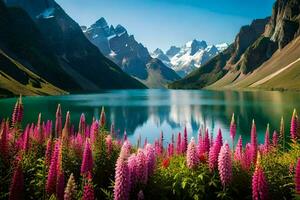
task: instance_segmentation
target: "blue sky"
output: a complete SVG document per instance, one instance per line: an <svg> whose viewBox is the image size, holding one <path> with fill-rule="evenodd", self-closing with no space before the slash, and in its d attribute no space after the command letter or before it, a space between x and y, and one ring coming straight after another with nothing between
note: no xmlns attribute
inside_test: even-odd
<svg viewBox="0 0 300 200"><path fill-rule="evenodd" d="M115 25L121 24L127 29L129 33L134 35L137 40L145 45L151 51L158 47L164 50L168 49L172 45L180 46L192 39L206 40L210 44L222 43L223 42L231 43L242 25L249 24L254 19L270 16L272 12L272 6L275 0L56 0L64 8L67 13L81 25L85 25L89 26L101 17L105 17L109 24Z"/></svg>

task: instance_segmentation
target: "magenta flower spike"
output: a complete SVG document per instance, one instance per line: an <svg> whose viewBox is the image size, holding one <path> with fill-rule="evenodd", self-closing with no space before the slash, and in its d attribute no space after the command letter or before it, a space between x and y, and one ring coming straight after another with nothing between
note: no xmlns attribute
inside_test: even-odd
<svg viewBox="0 0 300 200"><path fill-rule="evenodd" d="M55 135L56 137L60 137L62 133L62 117L61 106L59 103L56 111L56 115L55 128Z"/></svg>
<svg viewBox="0 0 300 200"><path fill-rule="evenodd" d="M272 143L273 147L277 147L278 145L279 138L277 137L279 137L276 131L274 131L273 134L272 139Z"/></svg>
<svg viewBox="0 0 300 200"><path fill-rule="evenodd" d="M218 158L218 169L222 185L225 187L229 185L232 179L232 166L231 151L229 145L225 142L220 151Z"/></svg>
<svg viewBox="0 0 300 200"><path fill-rule="evenodd" d="M137 156L137 176L138 182L143 183L141 184L146 184L148 180L148 165L146 157L144 151L142 149L138 149Z"/></svg>
<svg viewBox="0 0 300 200"><path fill-rule="evenodd" d="M59 153L60 149L60 143L58 140L55 144L55 147L52 154L50 167L49 168L47 180L46 185L46 191L48 195L55 194L56 192L57 173L57 169Z"/></svg>
<svg viewBox="0 0 300 200"><path fill-rule="evenodd" d="M92 178L91 173L88 173L87 178L85 181L85 183L83 191L83 195L82 200L95 200L94 187L92 182Z"/></svg>
<svg viewBox="0 0 300 200"><path fill-rule="evenodd" d="M297 114L296 109L294 109L293 114L291 120L290 135L291 138L294 143L297 139L297 116L296 118Z"/></svg>
<svg viewBox="0 0 300 200"><path fill-rule="evenodd" d="M300 194L300 160L299 158L296 165L295 174L295 189L297 194Z"/></svg>
<svg viewBox="0 0 300 200"><path fill-rule="evenodd" d="M24 199L24 177L22 169L21 161L18 161L18 163L14 171L12 181L10 185L9 192L9 200L17 200Z"/></svg>
<svg viewBox="0 0 300 200"><path fill-rule="evenodd" d="M106 149L108 157L109 156L111 155L113 146L112 143L112 136L111 135L107 135L106 140L105 138L106 145Z"/></svg>
<svg viewBox="0 0 300 200"><path fill-rule="evenodd" d="M77 188L76 183L74 177L74 176L75 175L71 174L68 180L67 185L64 192L64 200L75 200L76 198Z"/></svg>
<svg viewBox="0 0 300 200"><path fill-rule="evenodd" d="M128 154L126 154L126 151L121 152L118 159L117 159L115 172L115 176L114 195L114 200L127 200L129 199L130 185L130 172L128 167L127 160ZM124 143L123 146L125 145Z"/></svg>
<svg viewBox="0 0 300 200"><path fill-rule="evenodd" d="M52 140L50 139L49 138L46 145L45 160L46 165L50 165L51 161L52 149Z"/></svg>
<svg viewBox="0 0 300 200"><path fill-rule="evenodd" d="M188 141L187 133L187 129L185 126L184 130L184 134L181 146L181 152L184 153L187 151Z"/></svg>
<svg viewBox="0 0 300 200"><path fill-rule="evenodd" d="M84 135L86 131L85 128L86 130L86 122L84 113L82 113L80 117L79 125L78 128L78 132L83 135Z"/></svg>
<svg viewBox="0 0 300 200"><path fill-rule="evenodd" d="M245 150L243 154L241 165L244 170L248 171L251 166L252 160L248 158L250 158L252 154L251 148L251 144L249 143L247 143L245 147Z"/></svg>
<svg viewBox="0 0 300 200"><path fill-rule="evenodd" d="M93 167L93 160L91 147L90 143L88 139L86 139L85 146L84 150L82 163L81 166L81 175L85 176L89 173L88 172L92 173Z"/></svg>
<svg viewBox="0 0 300 200"><path fill-rule="evenodd" d="M258 161L256 165L256 168L253 175L252 180L252 199L255 200L265 200L269 199L268 196L268 185L265 177L264 172L260 165L259 160L260 160L258 157Z"/></svg>
<svg viewBox="0 0 300 200"><path fill-rule="evenodd" d="M178 134L176 148L176 152L178 155L182 153L181 144L181 133L179 132Z"/></svg>
<svg viewBox="0 0 300 200"><path fill-rule="evenodd" d="M58 172L57 182L56 189L56 196L58 200L64 200L64 175L62 170L61 170L59 171Z"/></svg>
<svg viewBox="0 0 300 200"><path fill-rule="evenodd" d="M104 107L102 107L101 114L100 113L100 118L99 123L101 124L99 124L102 129L105 125L106 123L106 115L104 109Z"/></svg>
<svg viewBox="0 0 300 200"><path fill-rule="evenodd" d="M234 159L235 161L241 164L242 163L243 155L243 147L242 140L242 136L239 137L235 150L234 157Z"/></svg>
<svg viewBox="0 0 300 200"><path fill-rule="evenodd" d="M137 158L136 154L131 154L128 159L128 167L130 175L130 182L129 187L130 189L134 188L137 182Z"/></svg>
<svg viewBox="0 0 300 200"><path fill-rule="evenodd" d="M204 152L205 154L209 152L210 146L210 142L208 129L207 129L204 137L203 144ZM220 133L220 130L219 131Z"/></svg>
<svg viewBox="0 0 300 200"><path fill-rule="evenodd" d="M67 140L69 136L71 131L70 128L71 130L70 117L70 112L68 111L66 115L66 117L64 127L62 131L62 136L64 140Z"/></svg>
<svg viewBox="0 0 300 200"><path fill-rule="evenodd" d="M23 141L22 148L23 152L24 150L26 153L29 148L29 136L30 138L29 133L30 129L30 125L28 124L25 129L23 136Z"/></svg>
<svg viewBox="0 0 300 200"><path fill-rule="evenodd" d="M188 145L186 158L187 162L187 166L191 169L195 169L198 166L199 162L199 156L197 154L197 150L194 138L192 136L190 143Z"/></svg>
<svg viewBox="0 0 300 200"><path fill-rule="evenodd" d="M270 151L271 147L270 140L269 129L269 125L268 123L265 135L265 140L263 148L263 152L266 153L268 153Z"/></svg>
<svg viewBox="0 0 300 200"><path fill-rule="evenodd" d="M236 126L234 113L233 112L231 121L230 126L230 135L232 142L232 147L234 147L234 141L236 134Z"/></svg>
<svg viewBox="0 0 300 200"><path fill-rule="evenodd" d="M218 156L221 148L223 144L222 135L221 131L219 128L218 134L215 141L213 145L210 149L209 153L209 157L208 161L210 170L212 171L217 167L218 163Z"/></svg>
<svg viewBox="0 0 300 200"><path fill-rule="evenodd" d="M98 136L99 126L98 121L93 121L90 129L90 135L91 143L93 144L96 140L96 139Z"/></svg>
<svg viewBox="0 0 300 200"><path fill-rule="evenodd" d="M256 126L254 121L254 119L252 123L251 134L251 149L250 160L254 163L256 163L257 153L258 148L257 139Z"/></svg>
<svg viewBox="0 0 300 200"><path fill-rule="evenodd" d="M23 108L22 97L21 94L15 105L12 116L12 127L19 126L22 121L23 117Z"/></svg>
<svg viewBox="0 0 300 200"><path fill-rule="evenodd" d="M147 172L148 176L149 176L153 175L156 163L155 151L152 145L151 144L147 144L145 148L145 152L147 167ZM172 151L171 149L170 151ZM171 147L172 149L172 146Z"/></svg>

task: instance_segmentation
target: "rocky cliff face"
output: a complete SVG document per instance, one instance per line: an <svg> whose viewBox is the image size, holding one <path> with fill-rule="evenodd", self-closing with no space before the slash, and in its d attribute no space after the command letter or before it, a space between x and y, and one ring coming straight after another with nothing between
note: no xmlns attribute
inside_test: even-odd
<svg viewBox="0 0 300 200"><path fill-rule="evenodd" d="M18 7L23 9L30 15L43 39L47 49L53 53L57 60L58 64L58 68L74 80L80 87L75 89L75 91L96 91L103 88L141 88L145 87L141 83L124 73L118 66L101 54L97 47L96 47L87 40L80 27L73 19L69 17L59 5L53 0L7 0L7 5L14 7ZM63 82L59 81L60 86L64 86Z"/></svg>

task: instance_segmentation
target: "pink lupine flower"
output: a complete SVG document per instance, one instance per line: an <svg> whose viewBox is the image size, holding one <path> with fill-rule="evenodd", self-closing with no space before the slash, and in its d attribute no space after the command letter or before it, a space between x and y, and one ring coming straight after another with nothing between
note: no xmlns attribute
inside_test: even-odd
<svg viewBox="0 0 300 200"><path fill-rule="evenodd" d="M136 154L133 154L129 156L128 161L128 167L130 175L130 189L134 188L137 182L137 158Z"/></svg>
<svg viewBox="0 0 300 200"><path fill-rule="evenodd" d="M59 155L60 147L60 143L58 140L55 145L55 147L52 154L51 162L48 173L47 181L46 186L46 190L47 194L52 195L50 194L55 194L56 190L57 172L58 159Z"/></svg>
<svg viewBox="0 0 300 200"><path fill-rule="evenodd" d="M182 153L181 144L181 133L179 132L178 134L176 148L176 152L178 155Z"/></svg>
<svg viewBox="0 0 300 200"><path fill-rule="evenodd" d="M151 176L154 172L156 162L155 151L152 145L151 144L147 144L145 148L145 152L147 167L147 169L148 173L147 171L148 176Z"/></svg>
<svg viewBox="0 0 300 200"><path fill-rule="evenodd" d="M144 199L144 194L142 190L140 190L137 197L139 197L136 199L140 200L144 200L145 198Z"/></svg>
<svg viewBox="0 0 300 200"><path fill-rule="evenodd" d="M229 145L225 142L220 151L218 158L218 169L221 181L223 186L225 187L229 185L232 179L232 168L231 151Z"/></svg>
<svg viewBox="0 0 300 200"><path fill-rule="evenodd" d="M263 151L264 153L268 153L269 152L271 147L270 142L269 129L269 125L268 123L265 135L265 141L263 147Z"/></svg>
<svg viewBox="0 0 300 200"><path fill-rule="evenodd" d="M210 142L208 129L206 129L206 130L203 142L203 153L205 154L209 152L210 146Z"/></svg>
<svg viewBox="0 0 300 200"><path fill-rule="evenodd" d="M83 176L87 175L88 172L92 173L93 167L93 160L91 147L88 139L86 139L85 146L84 150L82 163L81 166L81 173Z"/></svg>
<svg viewBox="0 0 300 200"><path fill-rule="evenodd" d="M234 141L236 133L236 126L234 114L233 112L231 121L230 126L230 136L232 140L232 145L234 145Z"/></svg>
<svg viewBox="0 0 300 200"><path fill-rule="evenodd" d="M85 130L86 126L85 116L83 112L80 117L79 125L78 128L78 132L83 135L85 134Z"/></svg>
<svg viewBox="0 0 300 200"><path fill-rule="evenodd" d="M110 156L112 151L112 146L113 148L112 143L112 136L111 135L107 135L106 139L105 140L106 144L106 148L108 156Z"/></svg>
<svg viewBox="0 0 300 200"><path fill-rule="evenodd" d="M143 183L141 184L146 184L148 180L148 168L147 163L148 165L144 151L141 149L139 149L137 153L137 174L138 182Z"/></svg>
<svg viewBox="0 0 300 200"><path fill-rule="evenodd" d="M210 149L209 154L209 159L208 161L210 170L212 171L217 167L218 161L218 156L221 148L223 144L222 138L222 134L220 129L219 128L218 134L215 141L213 145Z"/></svg>
<svg viewBox="0 0 300 200"><path fill-rule="evenodd" d="M68 111L66 115L66 117L64 127L62 131L62 136L64 140L67 140L70 134L71 125L70 122L70 112Z"/></svg>
<svg viewBox="0 0 300 200"><path fill-rule="evenodd" d="M71 174L68 180L67 185L64 192L64 200L76 200L77 187L75 181L74 176L75 175Z"/></svg>
<svg viewBox="0 0 300 200"><path fill-rule="evenodd" d="M94 186L93 186L91 173L88 173L87 180L86 178L85 183L83 191L83 195L82 200L95 200L94 191Z"/></svg>
<svg viewBox="0 0 300 200"><path fill-rule="evenodd" d="M90 136L90 129L89 125L86 125L85 131L84 134L86 138L90 138L91 134Z"/></svg>
<svg viewBox="0 0 300 200"><path fill-rule="evenodd" d="M250 160L254 163L256 163L257 153L258 148L257 139L256 126L254 121L254 119L252 123L251 134L251 149Z"/></svg>
<svg viewBox="0 0 300 200"><path fill-rule="evenodd" d="M12 116L12 125L14 128L17 124L18 125L22 122L23 116L23 111L22 96L20 96L15 105L14 110Z"/></svg>
<svg viewBox="0 0 300 200"><path fill-rule="evenodd" d="M62 117L61 106L59 103L56 111L56 115L55 128L55 135L56 137L60 137L62 133Z"/></svg>
<svg viewBox="0 0 300 200"><path fill-rule="evenodd" d="M96 140L96 139L98 136L99 126L98 121L93 121L93 122L90 129L90 135L91 143L93 144Z"/></svg>
<svg viewBox="0 0 300 200"><path fill-rule="evenodd" d="M262 168L261 167L259 162L257 162L255 171L254 172L252 179L252 199L255 200L264 200L268 199L268 185Z"/></svg>
<svg viewBox="0 0 300 200"><path fill-rule="evenodd" d="M291 120L290 135L290 136L293 142L294 140L294 143L297 139L297 119L296 114L297 116L296 109L294 109L293 114Z"/></svg>
<svg viewBox="0 0 300 200"><path fill-rule="evenodd" d="M245 149L242 159L241 165L244 170L248 171L250 169L252 161L250 160L252 159L248 159L251 157L252 153L251 148L251 144L249 143L247 143L245 147Z"/></svg>
<svg viewBox="0 0 300 200"><path fill-rule="evenodd" d="M120 154L121 154L125 157L127 158L130 154L131 149L131 145L129 141L125 141L122 146L121 149Z"/></svg>
<svg viewBox="0 0 300 200"><path fill-rule="evenodd" d="M278 136L278 135L276 131L274 131L273 134L272 139L272 143L273 147L277 147L278 145L278 139L279 141Z"/></svg>
<svg viewBox="0 0 300 200"><path fill-rule="evenodd" d="M58 200L64 200L64 175L62 170L61 169L58 173L57 181L56 190L56 196Z"/></svg>
<svg viewBox="0 0 300 200"><path fill-rule="evenodd" d="M189 144L188 145L186 158L187 160L187 166L192 169L196 168L198 166L199 162L199 158L197 154L197 151L195 141L193 137L192 138Z"/></svg>
<svg viewBox="0 0 300 200"><path fill-rule="evenodd" d="M102 107L101 113L100 116L100 120L99 121L100 125L99 123L100 127L104 128L103 127L105 126L106 120L106 115L104 109L104 107Z"/></svg>
<svg viewBox="0 0 300 200"><path fill-rule="evenodd" d="M46 145L45 160L46 165L50 165L52 152L52 140L50 139L49 138Z"/></svg>
<svg viewBox="0 0 300 200"><path fill-rule="evenodd" d="M121 152L118 159L117 159L115 172L115 176L114 195L114 200L127 200L129 199L130 185L130 174L127 162L127 159L128 155L126 155L126 151ZM124 143L123 147L125 145Z"/></svg>
<svg viewBox="0 0 300 200"><path fill-rule="evenodd" d="M242 140L242 136L240 136L238 141L236 147L234 155L234 159L235 161L240 163L241 164L243 157L243 149Z"/></svg>
<svg viewBox="0 0 300 200"><path fill-rule="evenodd" d="M295 189L297 194L300 194L300 159L298 159L295 171Z"/></svg>
<svg viewBox="0 0 300 200"><path fill-rule="evenodd" d="M30 138L29 133L30 125L28 124L25 129L23 136L23 139L22 150L24 150L26 153L29 147L29 136Z"/></svg>
<svg viewBox="0 0 300 200"><path fill-rule="evenodd" d="M184 153L187 151L188 141L187 133L187 129L185 126L184 130L184 134L181 146L181 150L183 154Z"/></svg>
<svg viewBox="0 0 300 200"><path fill-rule="evenodd" d="M14 171L12 181L10 185L9 192L9 200L16 200L23 199L24 191L24 177L22 169L21 161L18 161L18 163Z"/></svg>
<svg viewBox="0 0 300 200"><path fill-rule="evenodd" d="M171 143L169 144L168 145L168 152L167 152L169 157L173 156L174 154L174 145L175 144Z"/></svg>

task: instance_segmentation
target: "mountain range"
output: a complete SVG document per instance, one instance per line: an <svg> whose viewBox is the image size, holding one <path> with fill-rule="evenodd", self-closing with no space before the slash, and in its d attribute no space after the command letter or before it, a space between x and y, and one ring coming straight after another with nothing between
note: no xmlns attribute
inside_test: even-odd
<svg viewBox="0 0 300 200"><path fill-rule="evenodd" d="M215 45L207 45L206 41L199 41L195 39L188 42L181 47L172 46L164 53L161 49L157 48L151 55L155 58L157 58L161 60L168 66L178 73L182 77L186 76L187 74L200 67L206 63L212 58L217 55L228 47L228 43L224 43Z"/></svg>
<svg viewBox="0 0 300 200"><path fill-rule="evenodd" d="M176 88L197 89L201 88L216 89L256 89L279 90L287 90L285 89L299 90L300 86L300 6L300 0L278 0L274 3L272 16L264 19L259 19L255 20L249 25L242 27L236 37L234 42L224 51L213 58L200 68L195 70L182 79L169 85L170 88Z"/></svg>
<svg viewBox="0 0 300 200"><path fill-rule="evenodd" d="M27 95L54 94L63 94L71 92L95 92L101 89L140 88L145 88L145 85L123 72L116 64L105 57L83 34L79 25L65 13L63 9L53 0L6 0L5 3L1 0L0 5L0 81L1 95L14 95L23 94Z"/></svg>
<svg viewBox="0 0 300 200"><path fill-rule="evenodd" d="M159 59L151 57L147 48L142 45L141 43L137 42L133 35L128 34L128 32L122 25L118 25L115 27L112 25L108 25L107 21L102 17L89 27L83 26L82 25L82 29L86 36L94 45L98 47L101 52L108 58L115 62L119 66L127 73L140 81L150 88L164 88L167 84L180 79L180 77L172 69L168 67Z"/></svg>

